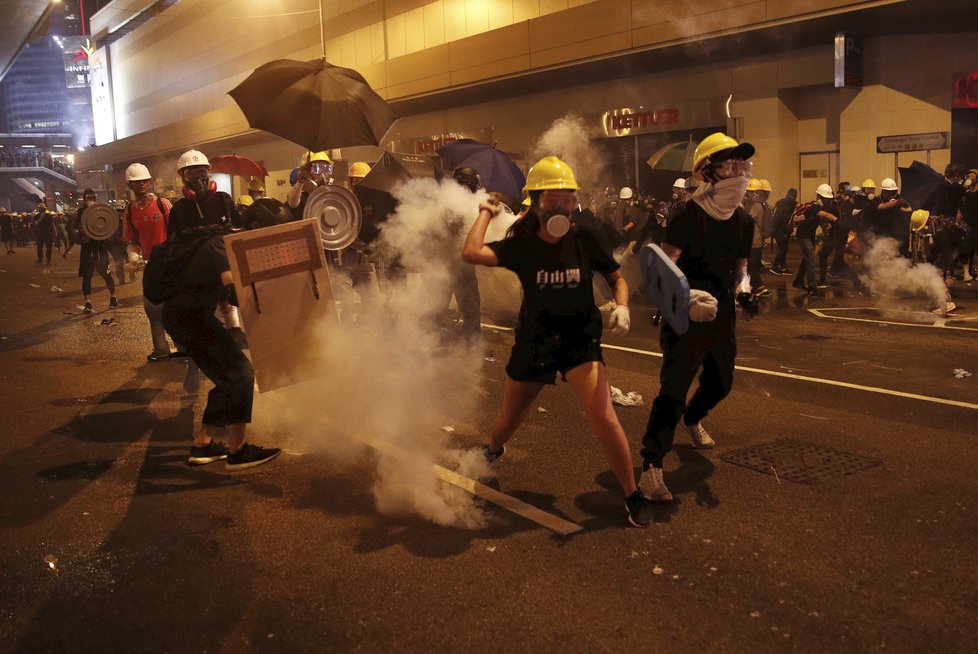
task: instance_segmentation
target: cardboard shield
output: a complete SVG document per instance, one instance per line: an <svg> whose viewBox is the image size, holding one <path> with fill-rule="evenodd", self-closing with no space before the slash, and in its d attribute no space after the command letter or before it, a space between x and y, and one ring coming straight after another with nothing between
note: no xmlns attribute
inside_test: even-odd
<svg viewBox="0 0 978 654"><path fill-rule="evenodd" d="M684 334L689 328L689 311L690 287L684 274L660 247L654 244L648 244L641 249L640 263L644 285L649 299L677 334Z"/></svg>
<svg viewBox="0 0 978 654"><path fill-rule="evenodd" d="M114 235L118 228L120 222L118 214L114 208L108 204L96 203L85 208L81 215L80 226L81 230L89 239L99 241L105 240Z"/></svg>
<svg viewBox="0 0 978 654"><path fill-rule="evenodd" d="M343 186L328 185L315 189L307 198L303 215L304 219L315 219L318 223L321 234L322 247L327 250L335 251L349 246L358 237L362 224L362 212L359 202L354 194Z"/></svg>
<svg viewBox="0 0 978 654"><path fill-rule="evenodd" d="M309 219L224 236L230 266L258 386L262 392L313 379L322 372L320 356L324 351L323 337L330 329L338 326L338 319L317 220Z"/></svg>

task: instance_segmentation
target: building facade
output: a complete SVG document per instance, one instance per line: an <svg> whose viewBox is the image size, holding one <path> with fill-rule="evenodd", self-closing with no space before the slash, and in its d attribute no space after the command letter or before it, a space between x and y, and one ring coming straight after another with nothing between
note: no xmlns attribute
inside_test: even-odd
<svg viewBox="0 0 978 654"><path fill-rule="evenodd" d="M227 92L263 63L282 58L309 60L325 55L329 62L358 70L401 116L381 145L398 151L429 152L460 134L494 142L525 167L538 152L537 142L558 120L571 118L588 139L588 151L575 162L596 185L649 187L656 183L645 160L663 144L697 139L720 128L756 145L755 175L772 180L776 196L795 186L806 199L820 183L898 177L897 168L918 159L941 171L950 162L978 166L978 110L954 94L968 74L978 70L978 50L970 46L978 32L965 20L972 9L958 0L859 2L832 0L374 0L294 0L274 2L255 0L114 0L92 17L92 34L104 67L104 102L95 101L97 146L79 154L77 169L93 171L92 184L109 184L124 196L122 172L131 161L143 161L156 174L158 190L178 186L174 162L182 151L196 146L210 156L235 152L262 161L272 174L266 184L270 195L284 199L288 174L302 154L302 147L251 129ZM359 148L333 152L339 160L373 160L380 150ZM847 35L837 56L837 35Z"/></svg>

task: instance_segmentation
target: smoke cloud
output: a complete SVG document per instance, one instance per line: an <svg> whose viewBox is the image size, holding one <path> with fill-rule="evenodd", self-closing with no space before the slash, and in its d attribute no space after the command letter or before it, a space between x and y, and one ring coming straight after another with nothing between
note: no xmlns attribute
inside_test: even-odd
<svg viewBox="0 0 978 654"><path fill-rule="evenodd" d="M416 515L442 525L474 529L485 525L486 517L469 493L435 479L430 464L437 463L475 480L490 474L479 449L458 449L455 436L440 428L451 425L464 436L475 436L462 422L481 396L481 351L469 350L449 333L451 327L441 320L450 296L449 258L460 259L462 239L476 216L484 193L473 195L451 180L413 179L393 190L399 210L385 223L375 249L384 253L388 269L402 272L385 275L383 293L360 295L360 304L343 299L340 329L324 328L320 378L259 396L256 406L256 433L270 434L288 449L322 452L342 462L362 456L365 439L383 441L406 453L403 457L377 453L373 492L378 510L384 513Z"/></svg>
<svg viewBox="0 0 978 654"><path fill-rule="evenodd" d="M890 238L877 238L871 242L862 262L866 268L867 283L872 292L880 297L881 308L897 309L908 300L919 302L921 297L925 298L930 305L943 307L948 292L940 271L929 263L914 263L900 254L897 241Z"/></svg>
<svg viewBox="0 0 978 654"><path fill-rule="evenodd" d="M558 119L547 129L530 150L532 163L543 157L552 155L558 157L569 164L581 189L578 194L582 205L587 206L589 198L598 198L606 186L614 186L609 170L609 166L600 148L596 147L590 140L590 128L581 117L570 114Z"/></svg>

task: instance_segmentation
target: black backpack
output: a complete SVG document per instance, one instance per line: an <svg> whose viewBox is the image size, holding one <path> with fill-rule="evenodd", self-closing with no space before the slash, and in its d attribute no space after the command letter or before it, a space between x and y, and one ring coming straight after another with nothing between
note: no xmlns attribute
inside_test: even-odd
<svg viewBox="0 0 978 654"><path fill-rule="evenodd" d="M159 304L173 298L185 289L183 274L191 260L201 246L212 238L227 233L226 229L219 225L204 225L180 231L165 241L155 246L143 271L143 294L152 304Z"/></svg>

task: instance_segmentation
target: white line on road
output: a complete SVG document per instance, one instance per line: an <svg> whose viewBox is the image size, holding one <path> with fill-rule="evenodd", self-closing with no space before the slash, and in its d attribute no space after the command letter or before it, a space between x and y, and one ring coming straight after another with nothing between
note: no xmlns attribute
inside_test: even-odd
<svg viewBox="0 0 978 654"><path fill-rule="evenodd" d="M734 366L737 370L759 374L828 385L874 393L917 400L975 410L978 410L978 404L887 389L828 379L807 376L743 366ZM615 345L602 344L603 348L654 357L663 358L661 353ZM514 331L509 328L483 323L484 328L499 331Z"/></svg>
<svg viewBox="0 0 978 654"><path fill-rule="evenodd" d="M879 310L872 307L834 307L820 309L806 308L809 312L818 317L828 319L853 321L911 327L918 327L967 331L978 331L975 327L947 326L945 317L933 315L928 316L934 319L932 323L922 323L891 321L868 318L860 318L826 314L830 311ZM955 315L954 320L971 320L971 318L960 318ZM912 315L921 315L923 313L904 311Z"/></svg>

